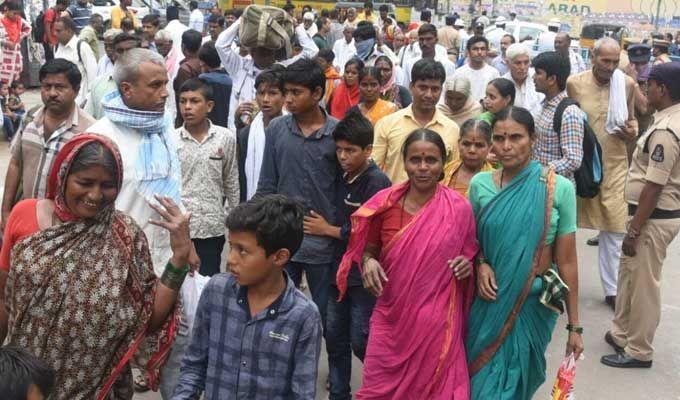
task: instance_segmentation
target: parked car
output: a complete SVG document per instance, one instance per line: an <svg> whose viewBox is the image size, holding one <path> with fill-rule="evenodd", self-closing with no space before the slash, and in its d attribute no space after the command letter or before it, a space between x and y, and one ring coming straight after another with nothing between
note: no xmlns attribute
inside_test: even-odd
<svg viewBox="0 0 680 400"><path fill-rule="evenodd" d="M130 8L135 11L136 18L140 20L150 13L159 15L163 24L165 23L166 9L170 2L169 0L132 0L132 4ZM105 25L105 29L111 28L111 12L112 8L118 6L120 0L92 0L93 12L102 15ZM189 20L188 2L182 1L173 1L173 4L180 8L180 21L186 25Z"/></svg>

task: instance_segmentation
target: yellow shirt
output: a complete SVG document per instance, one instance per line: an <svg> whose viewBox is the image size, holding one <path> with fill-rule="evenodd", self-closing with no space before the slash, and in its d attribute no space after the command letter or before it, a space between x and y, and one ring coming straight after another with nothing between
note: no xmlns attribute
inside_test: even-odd
<svg viewBox="0 0 680 400"><path fill-rule="evenodd" d="M371 13L371 15L367 17L364 11L360 13L358 13L356 20L359 21L367 21L373 23L371 24L375 24L376 22L376 15L373 13Z"/></svg>
<svg viewBox="0 0 680 400"><path fill-rule="evenodd" d="M445 174L450 171L453 160L458 158L457 144L459 136L459 128L457 124L445 116L437 108L432 119L424 127L418 123L413 115L412 106L407 107L381 119L375 124L375 133L372 156L376 163L394 184L401 183L408 179L406 172L404 168L402 150L403 144L410 133L417 129L426 128L437 132L442 138L445 144L447 152L445 163Z"/></svg>
<svg viewBox="0 0 680 400"><path fill-rule="evenodd" d="M130 18L133 22L134 27L137 28L139 27L139 20L135 17L135 13L129 8L125 12L119 7L114 7L111 11L111 28L121 29L121 23L124 18Z"/></svg>

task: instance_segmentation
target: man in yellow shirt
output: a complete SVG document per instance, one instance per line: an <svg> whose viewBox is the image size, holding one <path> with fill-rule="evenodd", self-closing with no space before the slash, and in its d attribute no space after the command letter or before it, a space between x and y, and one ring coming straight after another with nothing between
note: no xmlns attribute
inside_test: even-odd
<svg viewBox="0 0 680 400"><path fill-rule="evenodd" d="M459 136L459 128L457 124L445 116L436 106L441 95L442 87L446 77L446 73L442 64L431 59L422 59L414 64L411 73L410 90L413 96L413 104L397 112L380 119L375 126L375 134L373 148L373 159L394 184L404 182L407 178L403 163L402 147L405 140L412 131L422 128L426 128L436 132L442 137L447 149L447 157L445 165L445 174L449 171L452 163L458 156L457 144Z"/></svg>
<svg viewBox="0 0 680 400"><path fill-rule="evenodd" d="M364 2L364 8L362 12L358 14L357 19L357 21L365 21L363 20L370 22L374 25L376 25L376 16L373 12L373 5L372 1L369 0Z"/></svg>
<svg viewBox="0 0 680 400"><path fill-rule="evenodd" d="M119 6L115 7L111 10L111 28L121 29L121 23L123 19L128 18L132 20L134 28L139 28L139 21L134 14L137 12L127 7L131 5L131 0L120 0Z"/></svg>

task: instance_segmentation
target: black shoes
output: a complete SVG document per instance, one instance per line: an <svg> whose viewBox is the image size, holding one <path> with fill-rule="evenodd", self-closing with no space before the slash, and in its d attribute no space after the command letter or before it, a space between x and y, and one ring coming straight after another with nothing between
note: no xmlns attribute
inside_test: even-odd
<svg viewBox="0 0 680 400"><path fill-rule="evenodd" d="M604 339L606 343L610 345L616 352L617 353L624 353L624 348L616 344L610 331L608 331L605 335Z"/></svg>
<svg viewBox="0 0 680 400"><path fill-rule="evenodd" d="M616 296L605 296L605 303L613 310L611 311L615 311L616 300Z"/></svg>
<svg viewBox="0 0 680 400"><path fill-rule="evenodd" d="M591 238L586 241L586 244L590 246L598 246L599 244L599 238L600 237L596 236L592 238Z"/></svg>
<svg viewBox="0 0 680 400"><path fill-rule="evenodd" d="M638 360L624 353L618 353L616 354L603 356L601 359L601 363L608 366L616 368L651 368L652 364L652 361L644 361Z"/></svg>

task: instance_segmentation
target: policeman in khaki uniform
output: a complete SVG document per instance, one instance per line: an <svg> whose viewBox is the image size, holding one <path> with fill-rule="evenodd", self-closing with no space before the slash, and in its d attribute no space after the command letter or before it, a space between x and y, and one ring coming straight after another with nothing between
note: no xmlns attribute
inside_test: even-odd
<svg viewBox="0 0 680 400"><path fill-rule="evenodd" d="M625 199L629 206L629 220L626 227L627 231L623 242L618 281L618 291L615 314L611 329L605 336L605 341L615 349L617 354L603 356L600 362L611 367L628 368L648 368L652 366L653 350L652 343L660 318L661 309L660 290L661 272L667 248L680 229L680 78L680 63L673 62L654 66L648 76L648 104L656 110L653 123L639 139L626 180Z"/></svg>

